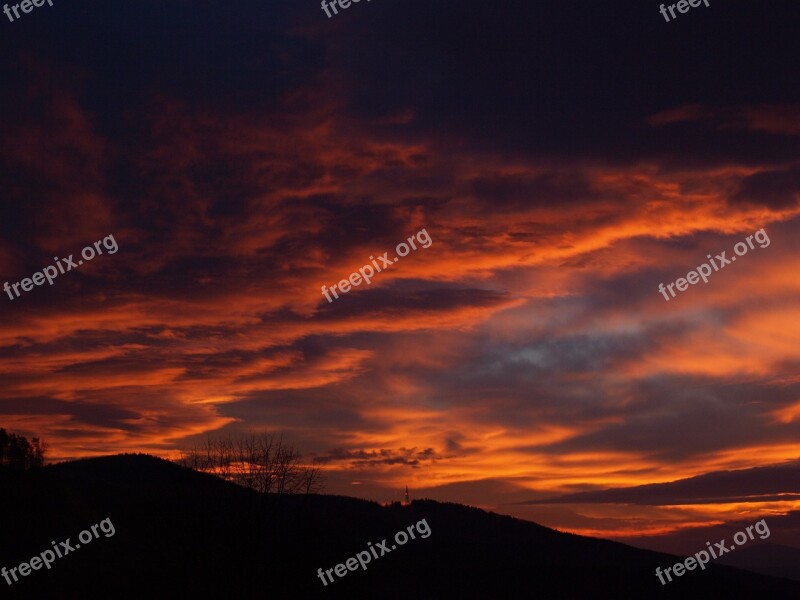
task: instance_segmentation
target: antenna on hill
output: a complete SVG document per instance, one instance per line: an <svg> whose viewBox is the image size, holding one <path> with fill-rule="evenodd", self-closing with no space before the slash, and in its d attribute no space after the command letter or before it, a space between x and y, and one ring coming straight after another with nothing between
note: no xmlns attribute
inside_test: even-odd
<svg viewBox="0 0 800 600"><path fill-rule="evenodd" d="M409 497L408 486L406 486L405 491L405 493L403 505L409 505L410 503Z"/></svg>

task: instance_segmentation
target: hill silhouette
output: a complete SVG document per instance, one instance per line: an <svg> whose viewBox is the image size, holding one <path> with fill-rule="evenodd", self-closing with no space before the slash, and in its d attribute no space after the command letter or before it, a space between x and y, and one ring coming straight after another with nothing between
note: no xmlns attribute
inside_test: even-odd
<svg viewBox="0 0 800 600"><path fill-rule="evenodd" d="M663 587L655 576L655 568L672 566L678 558L616 543L558 532L538 525L468 507L425 500L384 507L372 502L337 496L265 496L152 456L126 455L76 461L27 472L0 472L0 566L13 567L50 548L51 541L76 540L79 532L108 517L114 524L115 535L95 540L53 563L51 570L39 569L10 586L0 579L4 598L122 598L141 599L204 598L493 599L516 598L570 599L599 598L631 599L670 598L799 598L800 583L711 564L705 572L693 571ZM423 519L430 525L430 538L409 540L406 545L325 587L318 578L317 568L329 569L387 537Z"/></svg>

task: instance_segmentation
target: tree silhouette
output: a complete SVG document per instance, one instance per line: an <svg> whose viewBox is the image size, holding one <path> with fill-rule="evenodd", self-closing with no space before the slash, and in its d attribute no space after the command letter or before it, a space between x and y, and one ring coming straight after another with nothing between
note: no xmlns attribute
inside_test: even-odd
<svg viewBox="0 0 800 600"><path fill-rule="evenodd" d="M285 441L282 435L277 437L268 433L247 433L234 438L230 436L207 437L204 443L183 451L179 463L195 470L214 474L224 479L265 494L319 493L325 488L321 470L316 460L309 464L303 462L301 455L293 445Z"/></svg>
<svg viewBox="0 0 800 600"><path fill-rule="evenodd" d="M18 470L23 470L40 467L44 465L46 446L39 438L34 437L30 443L24 436L11 433L7 433L5 429L0 428L0 468L4 468Z"/></svg>

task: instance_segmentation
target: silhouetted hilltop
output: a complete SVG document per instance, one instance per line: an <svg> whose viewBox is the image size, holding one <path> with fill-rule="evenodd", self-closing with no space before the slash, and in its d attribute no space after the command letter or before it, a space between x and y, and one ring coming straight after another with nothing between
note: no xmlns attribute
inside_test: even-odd
<svg viewBox="0 0 800 600"><path fill-rule="evenodd" d="M800 583L766 577L718 565L689 573L663 587L655 576L655 568L672 566L679 559L607 541L565 534L531 523L459 505L425 501L382 507L372 502L336 496L265 496L151 456L127 455L74 461L33 471L0 473L0 566L14 567L69 537L75 543L79 532L108 517L114 523L115 535L96 539L53 563L51 570L36 570L10 587L0 578L4 598L129 598L133 599L220 598L476 599L535 598L550 599L753 598L800 598ZM386 538L392 545L394 533L425 518L431 537L414 539L356 571L323 587L316 569L327 570Z"/></svg>

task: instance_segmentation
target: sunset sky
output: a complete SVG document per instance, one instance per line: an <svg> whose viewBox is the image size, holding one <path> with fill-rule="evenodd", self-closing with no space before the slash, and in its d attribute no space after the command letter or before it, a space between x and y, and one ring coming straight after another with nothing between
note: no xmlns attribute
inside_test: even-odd
<svg viewBox="0 0 800 600"><path fill-rule="evenodd" d="M328 492L384 501L411 494L481 506L564 530L628 538L769 515L777 521L800 506L800 81L798 71L800 10L796 2L745 3L713 2L666 24L654 2L359 2L329 20L316 1L88 2L55 0L14 22L2 21L0 282L15 283L111 234L120 247L13 299L0 296L0 427L47 440L51 460L139 451L172 458L206 434L261 430L281 432L325 466ZM433 242L331 303L320 292L424 228ZM565 494L660 483L742 468L729 486L690 485L676 498L665 491L642 503L623 493L611 500L599 494L553 500ZM762 229L770 241L668 301L657 290Z"/></svg>

